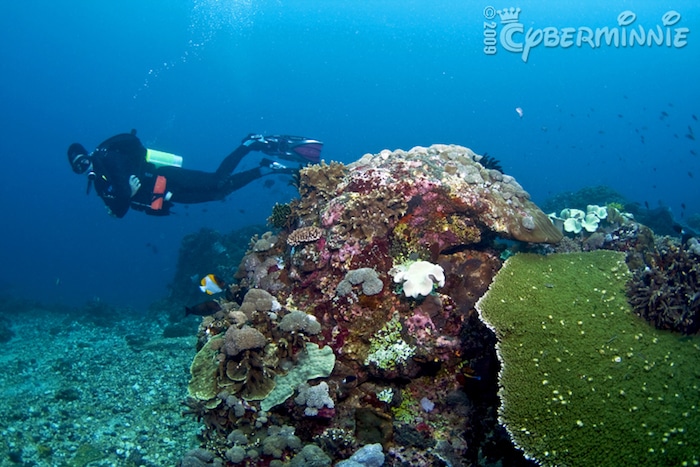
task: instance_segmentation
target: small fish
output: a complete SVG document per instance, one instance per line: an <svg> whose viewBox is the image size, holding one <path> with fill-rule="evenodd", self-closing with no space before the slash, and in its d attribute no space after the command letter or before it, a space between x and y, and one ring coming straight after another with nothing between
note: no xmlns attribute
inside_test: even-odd
<svg viewBox="0 0 700 467"><path fill-rule="evenodd" d="M209 295L217 294L222 292L226 286L225 282L214 274L210 274L201 279L200 284L200 290L205 293Z"/></svg>
<svg viewBox="0 0 700 467"><path fill-rule="evenodd" d="M698 119L696 115L694 113L692 116L693 120L698 121Z"/></svg>
<svg viewBox="0 0 700 467"><path fill-rule="evenodd" d="M516 107L515 110L516 112L519 116L519 118L523 118L524 113L522 108L520 107Z"/></svg>
<svg viewBox="0 0 700 467"><path fill-rule="evenodd" d="M270 179L267 179L263 184L265 188L271 188L275 183L275 181Z"/></svg>
<svg viewBox="0 0 700 467"><path fill-rule="evenodd" d="M662 119L669 116L669 114L667 112L663 111L661 111L661 117L662 115L661 119Z"/></svg>
<svg viewBox="0 0 700 467"><path fill-rule="evenodd" d="M211 315L221 310L221 306L216 300L210 300L205 302L195 305L191 307L185 307L185 316L192 315L202 316L206 316Z"/></svg>
<svg viewBox="0 0 700 467"><path fill-rule="evenodd" d="M686 206L684 202L683 203L682 201L681 206L684 211L686 208Z"/></svg>
<svg viewBox="0 0 700 467"><path fill-rule="evenodd" d="M693 156L697 156L697 155L696 151L691 149L690 152Z"/></svg>
<svg viewBox="0 0 700 467"><path fill-rule="evenodd" d="M687 172L687 173L690 178L694 178L693 173L690 171Z"/></svg>
<svg viewBox="0 0 700 467"><path fill-rule="evenodd" d="M686 134L685 137L691 140L695 140L695 138L694 134L690 133L688 134Z"/></svg>

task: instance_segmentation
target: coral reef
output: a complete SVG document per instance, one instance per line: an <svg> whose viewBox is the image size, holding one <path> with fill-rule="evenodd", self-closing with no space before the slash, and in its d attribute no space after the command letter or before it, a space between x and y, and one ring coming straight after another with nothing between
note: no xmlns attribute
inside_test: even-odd
<svg viewBox="0 0 700 467"><path fill-rule="evenodd" d="M281 230L251 239L220 312L203 319L198 334L200 349L192 365L189 410L204 422L203 448L238 466L281 462L326 465L349 457L356 451L369 459L390 458L394 466L403 458L467 465L461 458L519 459L514 449L491 449L485 446L506 435L496 429L495 399L484 399L490 410L469 399L468 393L479 399L477 387L496 388L497 360L483 327L476 318L474 304L487 288L501 263L494 241L500 237L525 242L557 242L563 236L512 177L480 164L481 157L464 147L439 145L367 155L352 165L322 164L302 168L299 180L300 199L273 210L274 225ZM299 441L291 445L278 442L279 428L292 426ZM487 428L479 432L470 428L477 421ZM362 451L362 445L375 445Z"/></svg>
<svg viewBox="0 0 700 467"><path fill-rule="evenodd" d="M488 292L477 305L481 316L497 334L499 357L502 361L500 417L515 441L527 454L543 465L691 465L700 461L700 399L694 362L700 344L698 340L680 340L672 334L656 330L632 313L625 297L625 284L630 276L623 253L604 251L544 256L521 254L511 257L497 275Z"/></svg>

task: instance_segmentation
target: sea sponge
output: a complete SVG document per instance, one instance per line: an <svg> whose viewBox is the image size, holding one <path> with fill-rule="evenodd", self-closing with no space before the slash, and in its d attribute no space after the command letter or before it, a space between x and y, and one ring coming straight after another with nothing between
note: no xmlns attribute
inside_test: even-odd
<svg viewBox="0 0 700 467"><path fill-rule="evenodd" d="M336 288L336 294L339 296L344 296L351 293L353 285L362 285L362 290L363 294L368 296L375 295L381 292L383 288L383 283L379 278L377 272L372 268L361 268L359 269L347 271L345 278L340 282Z"/></svg>
<svg viewBox="0 0 700 467"><path fill-rule="evenodd" d="M412 263L408 267L402 266L393 269L394 282L399 283L403 283L403 289L405 296L415 298L428 295L432 292L435 282L440 287L444 286L445 282L444 270L441 266L425 261L417 261Z"/></svg>
<svg viewBox="0 0 700 467"><path fill-rule="evenodd" d="M223 349L225 354L229 356L235 356L245 350L261 348L267 344L267 340L263 334L256 329L249 326L245 326L241 328L229 327L224 338L224 344Z"/></svg>
<svg viewBox="0 0 700 467"><path fill-rule="evenodd" d="M313 335L318 334L321 330L321 325L314 316L300 311L295 310L284 316L279 324L279 328L287 332L302 332L308 335Z"/></svg>

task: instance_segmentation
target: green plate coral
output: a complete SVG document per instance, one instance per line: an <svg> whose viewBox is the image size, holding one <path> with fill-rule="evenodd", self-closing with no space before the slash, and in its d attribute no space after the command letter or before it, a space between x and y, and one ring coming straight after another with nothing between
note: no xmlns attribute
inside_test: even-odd
<svg viewBox="0 0 700 467"><path fill-rule="evenodd" d="M698 465L700 458L700 339L680 336L653 328L631 312L623 288L629 276L623 253L604 251L587 253L544 256L521 254L510 257L497 275L488 292L477 305L481 318L496 332L502 368L500 376L501 420L518 446L530 457L544 465L579 466Z"/></svg>

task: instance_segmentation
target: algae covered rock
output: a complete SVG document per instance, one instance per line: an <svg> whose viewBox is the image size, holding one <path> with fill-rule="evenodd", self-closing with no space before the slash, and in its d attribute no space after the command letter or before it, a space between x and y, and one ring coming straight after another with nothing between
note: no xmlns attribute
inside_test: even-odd
<svg viewBox="0 0 700 467"><path fill-rule="evenodd" d="M527 455L544 465L573 465L580 466L693 465L700 461L700 397L697 360L700 355L700 338L681 339L670 333L656 330L631 312L625 296L625 283L630 276L622 253L600 250L596 252L545 256L522 254L509 258L497 275L488 292L477 304L481 319L496 332L501 369L500 377L500 418L515 442Z"/></svg>
<svg viewBox="0 0 700 467"><path fill-rule="evenodd" d="M410 150L382 151L378 154L368 154L356 162L348 166L351 170L345 180L342 193L352 192L366 194L372 191L387 201L393 200L396 217L384 212L384 217L407 223L410 240L421 243L438 241L441 250L459 244L478 243L484 231L490 231L505 237L528 242L556 243L562 238L562 234L533 202L513 177L483 166L478 161L482 158L469 149L461 146L436 144L427 148L415 147ZM385 190L399 198L386 197ZM347 205L351 208L353 198L349 197Z"/></svg>
<svg viewBox="0 0 700 467"><path fill-rule="evenodd" d="M485 167L478 162L482 157L462 146L437 144L429 147L416 147L410 150L384 150L377 154L367 154L341 172L334 166L306 168L301 171L299 191L303 199L294 206L301 225L321 227L327 229L327 240L332 248L341 248L345 239L352 238L365 245L389 235L407 251L418 252L424 257L453 248L479 244L487 234L495 234L520 241L540 243L557 243L563 234L530 199L528 194L513 177ZM337 184L333 189L328 186L331 179Z"/></svg>

